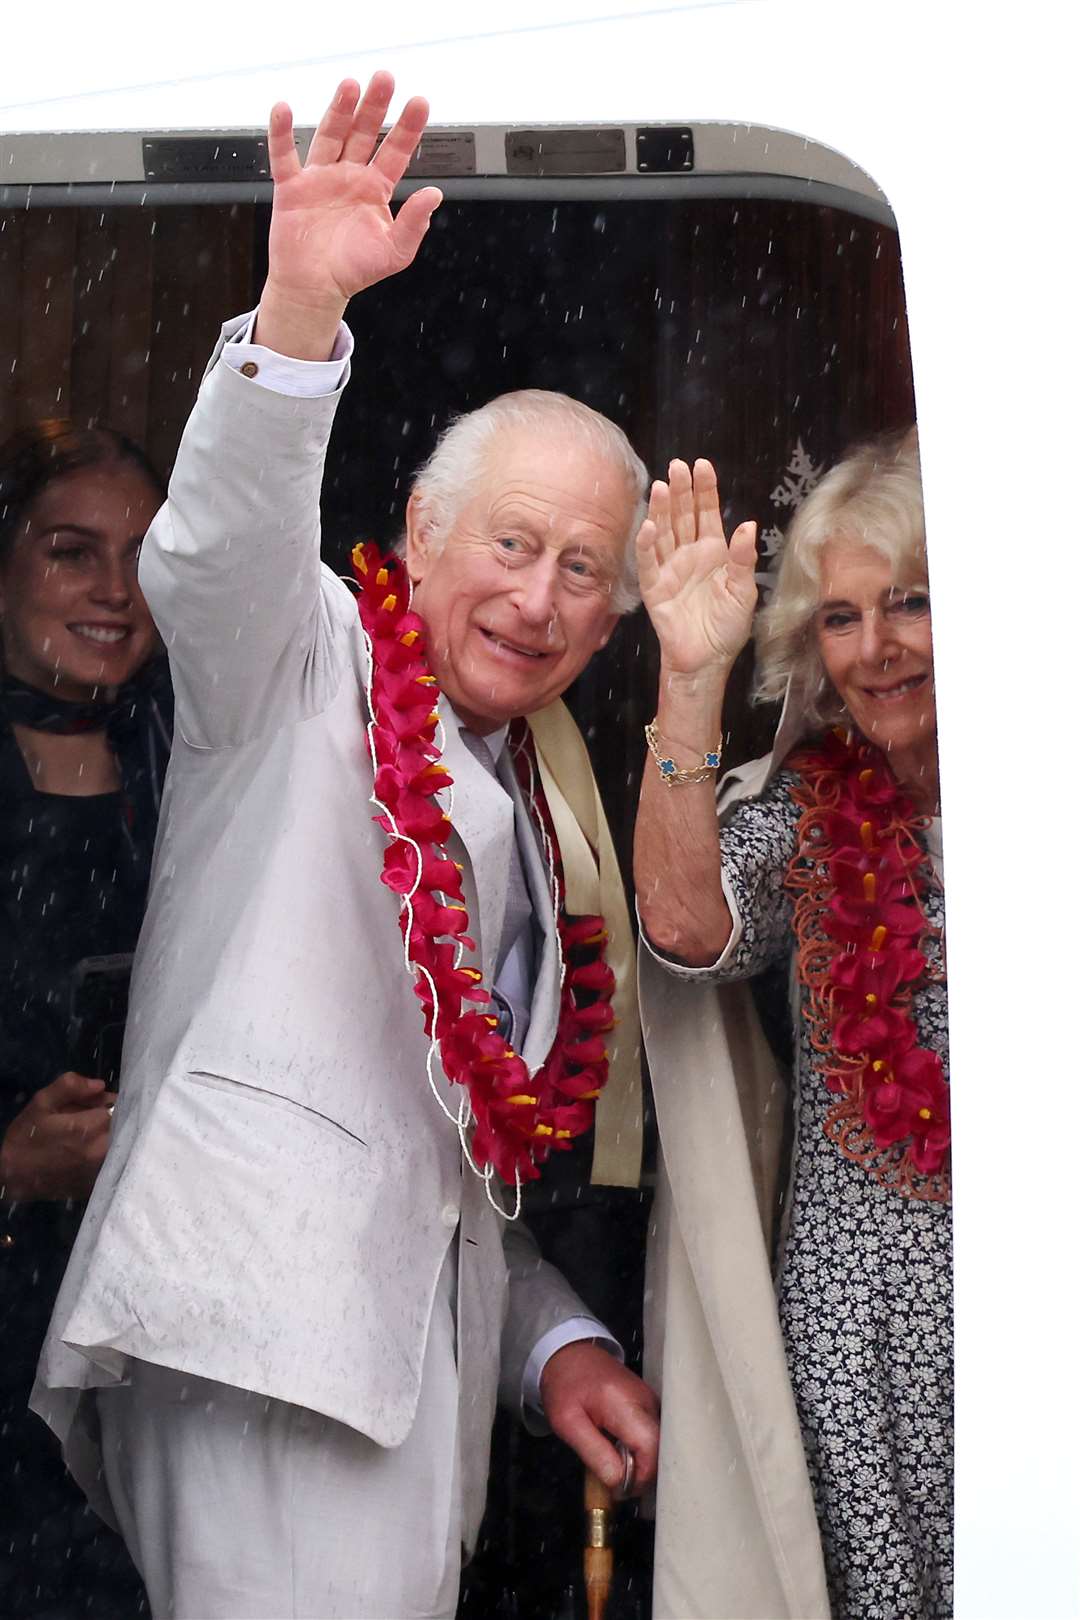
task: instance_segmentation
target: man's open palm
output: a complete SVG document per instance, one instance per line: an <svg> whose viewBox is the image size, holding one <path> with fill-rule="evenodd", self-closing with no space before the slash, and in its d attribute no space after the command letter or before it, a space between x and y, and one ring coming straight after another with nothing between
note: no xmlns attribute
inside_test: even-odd
<svg viewBox="0 0 1080 1620"><path fill-rule="evenodd" d="M442 194L430 186L410 195L394 217L389 203L425 128L429 108L424 98L411 98L381 144L375 147L395 85L390 73L377 72L362 97L356 81L343 80L314 134L305 163L301 164L294 140L291 109L284 102L274 106L269 123L268 149L275 194L270 228L268 288L273 287L275 299L336 320L351 296L411 264Z"/></svg>

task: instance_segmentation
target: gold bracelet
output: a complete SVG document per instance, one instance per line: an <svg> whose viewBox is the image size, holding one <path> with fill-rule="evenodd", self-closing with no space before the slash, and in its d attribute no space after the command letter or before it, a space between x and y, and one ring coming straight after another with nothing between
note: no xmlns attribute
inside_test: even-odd
<svg viewBox="0 0 1080 1620"><path fill-rule="evenodd" d="M644 726L644 731L649 750L656 762L661 778L666 786L704 782L719 768L721 757L721 743L715 749L704 753L701 764L687 769L679 769L674 758L661 752L655 719Z"/></svg>

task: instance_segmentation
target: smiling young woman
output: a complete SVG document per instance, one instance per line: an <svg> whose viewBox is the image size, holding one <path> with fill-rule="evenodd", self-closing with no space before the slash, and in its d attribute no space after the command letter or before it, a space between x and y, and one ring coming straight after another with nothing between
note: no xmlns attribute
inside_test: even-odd
<svg viewBox="0 0 1080 1620"><path fill-rule="evenodd" d="M24 513L20 530L11 536L0 577L5 663L8 673L70 701L92 701L102 688L117 687L148 658L154 639L153 625L137 584L137 560L143 534L160 501L158 490L139 467L119 459L112 463L77 467L51 480Z"/></svg>
<svg viewBox="0 0 1080 1620"><path fill-rule="evenodd" d="M4 709L37 790L86 796L120 787L118 765L107 738L104 718L119 689L147 664L157 646L156 633L137 581L138 548L164 493L154 471L136 446L105 430L74 431L62 423L43 423L19 436L0 452L0 652L4 681ZM86 705L101 724L35 725L35 716L56 705Z"/></svg>
<svg viewBox="0 0 1080 1620"><path fill-rule="evenodd" d="M171 694L166 664L136 576L141 540L165 492L139 448L114 433L45 421L0 448L0 1264L3 1268L3 1371L0 1375L0 1422L6 1435L0 1485L12 1554L0 1561L0 1609L5 1613L72 1612L145 1613L140 1585L120 1541L102 1527L90 1528L79 1496L27 1406L36 1360L81 1212L108 1146L112 1112L102 1073L72 1043L76 984L87 980L86 960L132 953L143 915L162 784L171 738Z"/></svg>

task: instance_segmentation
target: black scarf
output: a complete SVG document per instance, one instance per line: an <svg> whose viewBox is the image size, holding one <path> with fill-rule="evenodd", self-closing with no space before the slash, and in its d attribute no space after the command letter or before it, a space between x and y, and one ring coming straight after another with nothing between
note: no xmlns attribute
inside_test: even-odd
<svg viewBox="0 0 1080 1620"><path fill-rule="evenodd" d="M151 660L109 698L88 702L71 702L5 674L0 689L0 720L5 731L15 724L34 730L68 735L104 730L118 764L129 832L145 847L147 830L152 846L172 737L173 701L167 659L162 655Z"/></svg>

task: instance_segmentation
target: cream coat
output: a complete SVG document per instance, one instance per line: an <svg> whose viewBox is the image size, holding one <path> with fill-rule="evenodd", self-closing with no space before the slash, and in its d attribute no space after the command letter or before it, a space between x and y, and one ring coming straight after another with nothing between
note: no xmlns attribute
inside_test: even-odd
<svg viewBox="0 0 1080 1620"><path fill-rule="evenodd" d="M168 497L145 542L140 579L173 661L178 718L146 921L138 955L114 1136L56 1305L33 1403L62 1436L71 1468L105 1515L88 1390L122 1378L132 1356L325 1412L388 1447L401 1442L413 1422L435 1286L450 1242L458 1233L458 1347L465 1526L471 1541L482 1511L502 1339L503 1393L517 1401L525 1359L540 1335L584 1307L517 1226L505 1227L462 1162L457 1134L428 1090L426 1041L397 926L398 900L379 880L384 838L372 820L372 779L364 728L364 649L352 593L320 564L318 511L324 452L339 395L306 400L274 394L217 361L220 343L184 435ZM487 983L500 935L516 806L469 754L449 724L444 755L454 788L455 848ZM547 1053L557 1024L559 977L554 920L548 909L525 1058L533 1066ZM540 856L528 841L533 892L544 892Z"/></svg>
<svg viewBox="0 0 1080 1620"><path fill-rule="evenodd" d="M642 942L638 960L643 1035L652 1075L662 1153L649 1256L646 1298L646 1373L662 1397L662 1436L658 1484L654 1620L822 1620L830 1613L816 1518L780 1331L770 1263L773 1229L780 1206L779 1157L787 1090L760 1027L748 986L676 979ZM759 794L798 733L797 705L790 704L772 756L729 774L722 789L721 813L740 798Z"/></svg>

